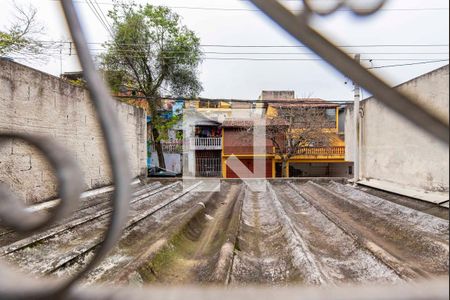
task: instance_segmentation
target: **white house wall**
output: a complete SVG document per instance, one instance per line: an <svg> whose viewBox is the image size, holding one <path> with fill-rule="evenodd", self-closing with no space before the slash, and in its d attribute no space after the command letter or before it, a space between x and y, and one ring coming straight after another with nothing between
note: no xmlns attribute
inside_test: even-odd
<svg viewBox="0 0 450 300"><path fill-rule="evenodd" d="M413 188L428 191L449 191L449 148L386 107L376 99L371 98L361 103L362 113L361 128L362 132L361 149L361 177L366 180L374 179L396 184L400 186ZM402 91L410 95L433 112L448 121L449 115L449 67L447 66L412 80L398 87ZM353 107L348 107L346 117L346 159L354 162L354 138Z"/></svg>

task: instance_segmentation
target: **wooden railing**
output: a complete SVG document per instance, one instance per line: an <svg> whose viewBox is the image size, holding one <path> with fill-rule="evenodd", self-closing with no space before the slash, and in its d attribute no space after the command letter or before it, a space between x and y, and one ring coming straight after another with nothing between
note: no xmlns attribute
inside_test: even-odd
<svg viewBox="0 0 450 300"><path fill-rule="evenodd" d="M298 152L298 155L303 156L312 156L316 157L320 156L327 157L341 157L339 158L345 157L345 146L340 146L342 147L310 147L300 148Z"/></svg>
<svg viewBox="0 0 450 300"><path fill-rule="evenodd" d="M191 139L191 145L192 149L197 150L221 150L222 148L222 139L221 137L217 137L205 138L196 137Z"/></svg>

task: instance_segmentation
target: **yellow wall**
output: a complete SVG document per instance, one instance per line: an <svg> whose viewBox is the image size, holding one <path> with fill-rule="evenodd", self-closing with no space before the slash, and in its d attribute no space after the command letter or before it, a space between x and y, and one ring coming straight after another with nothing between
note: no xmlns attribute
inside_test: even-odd
<svg viewBox="0 0 450 300"><path fill-rule="evenodd" d="M278 116L278 110L272 106L270 104L269 107L267 109L266 115L268 119ZM339 109L337 106L336 111L336 118L335 122L336 124L335 128L335 132L338 133L339 127Z"/></svg>
<svg viewBox="0 0 450 300"><path fill-rule="evenodd" d="M231 107L230 103L223 101L220 102L218 108L214 107L209 107L214 105L216 103L214 102L205 100L204 102L208 102L209 103L205 106L207 107L202 107L202 109L207 109L205 108L214 109L227 109L231 108ZM200 109L200 100L192 100L191 103L190 107Z"/></svg>
<svg viewBox="0 0 450 300"><path fill-rule="evenodd" d="M272 118L278 116L278 111L274 107L269 105L269 107L267 109L266 115L268 118Z"/></svg>

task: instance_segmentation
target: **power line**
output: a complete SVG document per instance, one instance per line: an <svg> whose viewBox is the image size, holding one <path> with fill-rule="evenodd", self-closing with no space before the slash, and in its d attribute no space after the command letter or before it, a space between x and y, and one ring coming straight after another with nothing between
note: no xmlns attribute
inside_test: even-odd
<svg viewBox="0 0 450 300"><path fill-rule="evenodd" d="M216 7L192 6L168 6L162 5L171 9L197 10L204 11L221 11L236 12L240 11L245 12L260 12L260 9L242 8L238 8ZM380 11L400 12L405 11L403 12L418 11L449 11L449 7L419 7L417 8L381 8ZM98 2L98 5L103 5L112 6L115 4L108 2ZM87 4L89 0L81 1L83 0L74 0L75 3ZM292 9L291 12L300 12L305 11L302 9ZM351 8L342 8L338 11L351 11ZM61 1L59 0L49 0L52 1Z"/></svg>
<svg viewBox="0 0 450 300"><path fill-rule="evenodd" d="M108 26L103 19L101 15L97 9L92 1L88 0L85 1L85 2L93 13L96 18L105 29L105 30L109 32L109 28Z"/></svg>
<svg viewBox="0 0 450 300"><path fill-rule="evenodd" d="M393 48L414 47L420 48L439 47L449 47L449 44L356 44L352 45L339 45L336 47L343 48ZM231 48L308 48L307 46L301 45L254 45L232 44L202 44L199 46L204 47ZM37 41L41 43L54 44L65 44L74 43L71 41L59 41L39 40ZM145 46L149 45L149 43L116 43L117 46ZM93 45L102 45L106 42L89 42L86 44Z"/></svg>
<svg viewBox="0 0 450 300"><path fill-rule="evenodd" d="M439 60L420 62L414 63L400 64L396 64L380 66L376 66L368 68L369 69L375 69L390 68L408 66L413 66L417 65L430 64L443 62L447 62L450 60L446 59L444 60Z"/></svg>
<svg viewBox="0 0 450 300"><path fill-rule="evenodd" d="M210 51L202 51L202 54L233 55L314 55L314 52L252 52L232 52ZM369 55L448 55L450 52L358 52L358 54ZM115 49L115 52L128 54L138 53L142 53L142 50L134 49L120 49L120 46L119 49ZM174 51L164 51L164 53L170 54L174 54L193 53L193 51L183 51L178 50ZM102 48L90 48L90 51L94 52L94 51L98 52L107 50L107 46ZM357 53L346 53L349 55L353 55Z"/></svg>
<svg viewBox="0 0 450 300"><path fill-rule="evenodd" d="M298 53L276 52L222 52L208 51L204 51L203 54L231 55L316 55L312 52L306 53ZM370 53L358 53L364 55L446 55L450 54L449 52L377 52L372 52ZM192 53L187 51L168 51L164 53L180 54L181 53ZM118 51L121 53L139 53L139 50L131 50ZM89 49L92 51L103 51L106 49ZM346 53L349 55L354 55L357 53Z"/></svg>
<svg viewBox="0 0 450 300"><path fill-rule="evenodd" d="M207 60L241 61L322 61L322 59L315 56L314 52L304 52L300 53L286 52L234 52L212 51L204 51L202 59ZM442 57L430 57L428 55L445 55L448 57L449 52L402 52L399 51L395 52L360 52L367 57L362 60L371 62L378 61L434 61L438 59L442 59ZM115 50L120 54L123 54L130 58L147 58L147 55L143 55L141 51L134 49L120 49L120 45L116 45L119 49ZM61 44L53 42L54 48L50 48L46 50L48 54L61 54L60 47L63 44L71 44L67 41L61 41ZM167 51L163 57L166 59L181 59L173 55L180 53L187 53L190 51ZM92 52L104 51L106 48L90 48ZM76 54L71 48L67 49L70 53L61 53L70 56ZM387 46L385 45L361 45L370 47ZM422 56L427 55L428 57L412 57L410 55L418 55ZM259 57L262 55L268 55L271 57ZM96 54L94 52L93 55L101 55L101 53ZM272 55L278 55L278 57L272 57ZM234 55L241 55L241 57L237 57ZM313 56L311 57L302 57L300 56ZM444 46L442 45L433 45L436 46ZM427 46L431 46L429 43ZM350 52L348 55L352 55Z"/></svg>
<svg viewBox="0 0 450 300"><path fill-rule="evenodd" d="M202 54L223 55L289 55L287 56L296 55L315 55L315 53L311 51L312 52L233 52L211 51L202 51ZM400 52L357 52L358 54L367 55L448 55L450 52ZM148 51L143 50L133 49L121 49L120 48L113 51L122 54L138 54ZM192 51L188 51L176 50L174 51L164 51L165 54L178 54L195 53ZM90 48L89 50L92 52L102 52L108 49L105 47L103 48ZM53 48L49 48L50 51L55 50L59 50L61 45L56 43ZM349 51L348 55L352 55L357 54Z"/></svg>
<svg viewBox="0 0 450 300"><path fill-rule="evenodd" d="M391 48L398 47L448 47L450 44L374 44L370 45L341 45L337 47L342 48L380 48L393 47ZM230 48L308 48L307 46L299 45L237 45L215 44L203 44L202 47L207 47Z"/></svg>
<svg viewBox="0 0 450 300"><path fill-rule="evenodd" d="M213 55L221 54L222 56L211 56L211 54L201 57L201 59L206 60L242 61L323 61L322 59L315 56L314 53L288 53L290 54L308 56L304 57L286 57L286 53L272 53L273 55L278 54L278 57L262 57L258 56L266 53L241 53L246 56L235 57L237 56L223 56L224 55L231 55L231 53L223 52L217 52ZM363 61L371 62L378 61L434 61L438 59L444 59L443 57L407 57L412 54L408 52L402 52L404 53L397 52L389 54L383 53L374 53L368 54L367 52ZM125 51L119 51L117 52L127 58L149 58L149 56L133 50ZM53 54L66 55L71 56L77 53L71 49L66 49L68 52L61 52L59 46L58 48L48 49L46 53L50 55ZM179 52L168 52L161 58L168 59L184 59L174 55ZM445 60L448 59L448 53L439 52L441 53L433 52L435 53L416 53L416 55L424 56L425 55L446 55ZM91 53L95 56L99 56L103 53ZM26 54L25 52L18 54Z"/></svg>
<svg viewBox="0 0 450 300"><path fill-rule="evenodd" d="M98 8L102 16L104 21L107 26L110 33L112 34L112 27L108 20L108 19L103 11L101 7L97 1L98 0L94 0L94 1Z"/></svg>
<svg viewBox="0 0 450 300"><path fill-rule="evenodd" d="M280 62L305 61L324 61L320 58L296 58L274 57L267 57L263 58L257 57L217 57L205 56L200 59L205 60L228 61L276 61ZM437 59L436 57L432 58L409 58L401 57L391 58L393 57L385 58L379 58L374 57L370 58L365 58L361 61L371 62L380 61L433 61ZM124 57L129 59L134 58L147 58L150 56L134 54L130 54L124 54ZM164 56L160 58L167 59L183 59L176 56ZM66 53L61 53L64 55L76 55L76 52L72 52ZM54 52L54 54L60 54L58 51L58 53ZM100 53L94 56L102 55Z"/></svg>
<svg viewBox="0 0 450 300"><path fill-rule="evenodd" d="M260 12L260 10L256 9L239 8L209 7L204 7L182 6L167 6L168 8L175 9L193 10L208 11L232 12ZM422 11L420 12L428 11L432 12L433 11L449 11L449 8L441 7L435 7L433 8L382 8L378 11L393 12L401 12ZM292 9L291 11L296 13L303 12L303 9ZM352 11L352 9L346 8L342 8L337 11L348 11L346 12Z"/></svg>

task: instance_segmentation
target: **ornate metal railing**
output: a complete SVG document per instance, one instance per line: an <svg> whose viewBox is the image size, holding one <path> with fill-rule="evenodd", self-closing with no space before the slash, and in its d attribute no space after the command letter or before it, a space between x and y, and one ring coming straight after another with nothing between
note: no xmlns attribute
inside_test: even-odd
<svg viewBox="0 0 450 300"><path fill-rule="evenodd" d="M107 89L96 70L72 0L62 0L61 4L74 41L93 104L97 113L109 158L115 188L111 202L113 209L110 215L109 225L102 242L92 259L77 273L72 277L59 282L52 282L44 284L35 284L18 275L12 270L4 265L0 265L0 299L48 299L63 298L79 280L101 262L119 239L128 213L131 177L129 173L129 169L125 144L116 114L113 109L113 102ZM10 227L24 234L30 235L64 218L74 210L82 192L81 172L74 159L70 156L68 151L49 138L41 136L22 133L2 132L0 136L0 142L10 139L21 139L36 147L47 159L55 171L59 186L60 204L48 215L37 215L27 212L22 204L4 185L0 185L0 225Z"/></svg>
<svg viewBox="0 0 450 300"><path fill-rule="evenodd" d="M340 158L344 159L345 157L345 147L304 147L306 148L301 148L297 151L299 156L312 157L329 157Z"/></svg>
<svg viewBox="0 0 450 300"><path fill-rule="evenodd" d="M113 247L120 237L127 214L130 196L128 167L124 145L118 122L111 105L112 101L106 88L96 71L72 0L61 0L62 7L74 41L93 103L98 115L105 141L113 176L115 188L111 203L113 209L110 217L108 229L92 260L85 265L83 269L70 278L60 281L33 281L1 264L0 269L0 299L149 299L211 299L259 299L271 296L286 299L298 299L300 294L308 299L325 299L331 296L345 299L446 299L448 295L448 285L444 282L427 283L422 285L376 289L353 290L348 288L335 290L331 295L325 291L319 292L306 289L264 290L251 289L228 291L220 289L178 289L171 292L155 289L150 291L99 289L84 289L74 288L74 284L95 267ZM313 51L338 70L362 86L388 107L400 114L443 142L449 143L448 124L397 90L391 88L382 80L364 68L345 53L311 27L309 23L313 15L328 16L343 6L351 6L349 1L336 0L333 8L324 11L315 8L310 0L303 0L305 8L300 14L296 15L276 0L249 0L294 37ZM82 188L80 171L74 160L60 145L46 137L12 132L0 132L0 143L12 138L26 141L42 152L54 169L59 183L59 194L62 201L49 215L37 215L27 212L22 204L4 185L0 185L0 225L10 227L24 234L30 235L62 219L70 213L79 199ZM353 12L358 16L373 15L385 4L386 0L380 0L373 6L362 10L352 7Z"/></svg>
<svg viewBox="0 0 450 300"><path fill-rule="evenodd" d="M191 149L198 150L222 150L222 139L221 137L215 138L212 137L208 138L195 137L191 139Z"/></svg>
<svg viewBox="0 0 450 300"><path fill-rule="evenodd" d="M222 175L222 166L221 164L222 162L220 157L197 157L196 160L196 177L221 177Z"/></svg>

